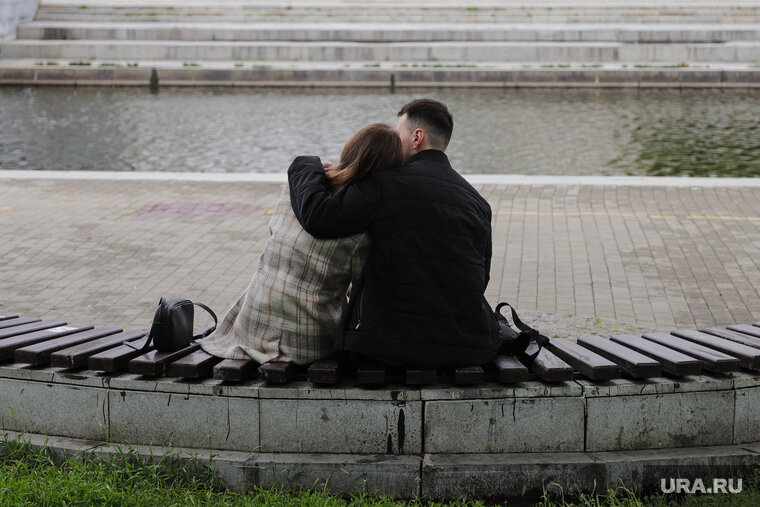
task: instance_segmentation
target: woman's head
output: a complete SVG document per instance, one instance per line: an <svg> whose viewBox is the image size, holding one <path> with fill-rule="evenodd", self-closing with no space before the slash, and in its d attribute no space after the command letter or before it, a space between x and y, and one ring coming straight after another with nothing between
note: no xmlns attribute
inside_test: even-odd
<svg viewBox="0 0 760 507"><path fill-rule="evenodd" d="M374 123L361 128L346 144L342 152L340 162L336 165L326 169L326 173L330 182L330 192L336 192L352 183L360 180L377 170L384 169L399 165L403 162L403 151L400 138L392 126L385 123Z"/></svg>

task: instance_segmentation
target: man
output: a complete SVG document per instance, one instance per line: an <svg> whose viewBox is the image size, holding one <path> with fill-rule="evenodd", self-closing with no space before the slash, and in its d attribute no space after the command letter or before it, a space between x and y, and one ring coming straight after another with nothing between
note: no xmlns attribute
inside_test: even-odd
<svg viewBox="0 0 760 507"><path fill-rule="evenodd" d="M484 198L452 168L445 153L453 128L452 116L444 104L430 99L418 99L405 105L398 114L397 131L402 141L405 163L400 167L381 171L333 195L328 195L327 180L319 157L298 157L288 170L292 208L305 230L317 238L335 238L370 231L371 249L360 282L353 289L339 347L382 360L429 367L480 365L495 358L500 342L498 326L484 296L489 277L491 254L491 210Z"/></svg>

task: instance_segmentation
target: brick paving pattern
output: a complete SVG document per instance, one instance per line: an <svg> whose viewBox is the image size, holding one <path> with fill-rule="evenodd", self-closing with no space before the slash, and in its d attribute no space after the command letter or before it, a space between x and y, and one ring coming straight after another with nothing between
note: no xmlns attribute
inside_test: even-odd
<svg viewBox="0 0 760 507"><path fill-rule="evenodd" d="M487 298L493 304L503 300L514 302L520 311L548 322L571 318L590 323L602 321L666 330L760 321L760 187L673 187L609 185L475 185L493 206L493 264ZM0 312L93 324L144 329L149 325L159 296L182 296L206 303L221 314L247 286L268 235L269 210L274 206L282 184L169 181L61 180L17 180L0 178Z"/></svg>

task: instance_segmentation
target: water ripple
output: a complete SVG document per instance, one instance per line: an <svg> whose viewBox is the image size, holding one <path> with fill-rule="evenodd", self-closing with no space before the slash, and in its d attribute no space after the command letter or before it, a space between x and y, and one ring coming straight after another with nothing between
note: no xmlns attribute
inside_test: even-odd
<svg viewBox="0 0 760 507"><path fill-rule="evenodd" d="M392 94L384 90L298 89L163 88L158 95L139 88L0 87L0 169L225 172L284 172L293 158L300 154L316 154L336 161L345 141L361 126L377 120L395 124L397 110L407 101L422 95L444 100L455 116L455 131L448 152L454 166L463 173L547 174L552 175L641 175L760 176L760 92L756 90L602 90L575 89L485 90L481 89L408 91Z"/></svg>

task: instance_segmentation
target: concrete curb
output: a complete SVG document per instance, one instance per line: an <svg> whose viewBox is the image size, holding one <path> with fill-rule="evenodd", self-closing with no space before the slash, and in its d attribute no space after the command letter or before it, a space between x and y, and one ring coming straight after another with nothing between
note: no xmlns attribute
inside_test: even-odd
<svg viewBox="0 0 760 507"><path fill-rule="evenodd" d="M417 88L422 87L494 87L499 88L562 87L629 88L760 88L760 68L743 70L672 68L638 68L616 69L582 68L509 69L428 67L424 68L266 68L209 68L199 67L177 68L163 68L159 66L156 70L159 86L235 86L268 87L276 86ZM111 86L149 86L152 69L147 67L33 66L0 66L0 85L80 85Z"/></svg>
<svg viewBox="0 0 760 507"><path fill-rule="evenodd" d="M736 187L760 187L760 178L745 178L669 177L627 176L553 176L506 174L463 174L464 178L473 184L518 185L551 185L657 187L711 188ZM232 183L249 182L272 183L287 183L287 173L209 173L187 172L136 172L114 171L64 171L2 170L0 174L0 180L95 180L118 181L178 181Z"/></svg>
<svg viewBox="0 0 760 507"><path fill-rule="evenodd" d="M684 467L700 472L718 466L744 471L760 467L760 443L741 445L683 448L662 450L590 453L544 453L462 454L407 456L333 454L298 454L224 451L175 447L137 446L0 430L0 439L25 442L35 449L46 451L58 464L70 459L138 459L142 461L180 460L191 473L209 466L215 479L227 488L236 491L250 490L255 487L324 490L339 494L380 493L403 499L447 500L460 498L492 500L537 499L545 489L551 492L603 492L608 488L623 486L640 495L651 493L656 479L648 468L654 468L660 477L685 477Z"/></svg>

